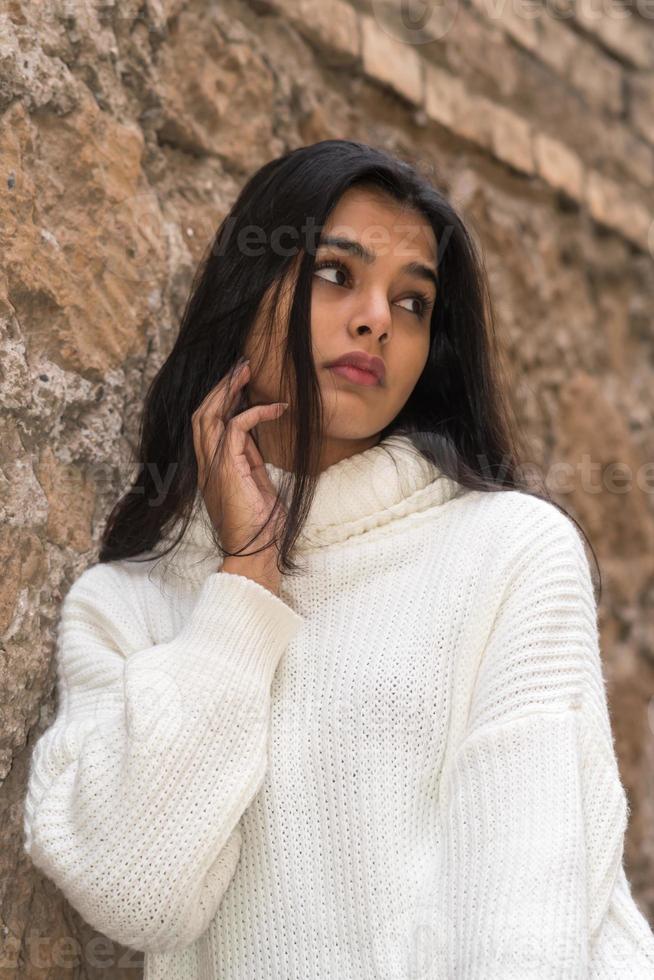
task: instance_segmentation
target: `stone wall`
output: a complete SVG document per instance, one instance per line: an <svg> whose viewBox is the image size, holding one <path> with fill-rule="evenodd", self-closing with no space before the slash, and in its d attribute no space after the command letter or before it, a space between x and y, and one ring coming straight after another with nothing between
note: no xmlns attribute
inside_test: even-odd
<svg viewBox="0 0 654 980"><path fill-rule="evenodd" d="M630 4L465 0L429 4L422 23L398 0L215 0L6 0L0 7L0 352L0 538L1 734L0 961L4 976L139 976L139 957L97 937L22 853L22 800L31 747L54 716L53 638L60 600L72 581L91 561L104 518L128 478L143 392L171 345L193 271L204 246L250 172L288 147L345 135L376 144L417 161L459 205L482 246L492 287L498 326L522 423L556 499L582 522L600 559L604 589L600 612L604 660L620 766L632 807L626 865L640 907L654 923L654 305L654 0Z"/></svg>

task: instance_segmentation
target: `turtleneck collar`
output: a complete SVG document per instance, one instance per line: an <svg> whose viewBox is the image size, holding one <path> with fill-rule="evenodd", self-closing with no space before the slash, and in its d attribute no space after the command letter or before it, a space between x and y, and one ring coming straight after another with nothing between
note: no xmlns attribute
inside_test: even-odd
<svg viewBox="0 0 654 980"><path fill-rule="evenodd" d="M304 526L295 546L298 550L311 549L339 542L412 513L445 503L461 491L461 486L443 473L420 453L406 435L393 434L372 447L330 465L319 474L314 497ZM211 536L211 523L202 495L198 489L192 518L178 547L216 551ZM295 476L267 461L264 466L277 493L288 480L288 496L282 498L288 504ZM164 537L169 540L173 532L169 530Z"/></svg>

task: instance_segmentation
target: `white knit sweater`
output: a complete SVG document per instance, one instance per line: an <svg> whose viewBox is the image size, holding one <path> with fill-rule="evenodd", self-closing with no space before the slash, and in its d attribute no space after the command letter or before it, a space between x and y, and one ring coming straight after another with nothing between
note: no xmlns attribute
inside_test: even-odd
<svg viewBox="0 0 654 980"><path fill-rule="evenodd" d="M299 551L305 574L282 577L281 598L241 575L222 573L208 538L203 504L166 576L161 562L94 564L77 579L63 601L57 645L59 713L34 748L25 811L25 849L90 924L119 943L145 952L145 980L578 980L651 980L654 976L654 936L631 893L622 862L629 807L617 766L599 650L596 605L584 543L574 524L551 504L517 491L463 492L396 436L375 447L323 470ZM266 464L277 487L283 471Z"/></svg>

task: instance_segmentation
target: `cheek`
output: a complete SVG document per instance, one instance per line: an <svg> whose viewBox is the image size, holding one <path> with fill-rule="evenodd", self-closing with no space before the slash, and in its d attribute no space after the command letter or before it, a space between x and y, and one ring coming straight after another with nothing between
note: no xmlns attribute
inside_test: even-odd
<svg viewBox="0 0 654 980"><path fill-rule="evenodd" d="M257 319L248 337L244 347L245 356L250 358L251 378L249 385L250 390L256 393L258 397L267 400L276 400L279 394L284 337L283 333L284 325L283 316L279 315L275 318L272 336L268 332L268 323L261 314Z"/></svg>
<svg viewBox="0 0 654 980"><path fill-rule="evenodd" d="M281 369L277 357L272 350L270 356L264 360L253 379L252 388L263 401L273 401L279 399L282 394L280 390L281 382Z"/></svg>
<svg viewBox="0 0 654 980"><path fill-rule="evenodd" d="M429 351L429 337L427 333L424 337L414 338L405 344L397 359L398 369L397 374L409 388L413 388L423 371L427 362Z"/></svg>
<svg viewBox="0 0 654 980"><path fill-rule="evenodd" d="M429 355L431 343L431 330L427 323L424 328L424 334L421 335L420 342L416 351L416 364L415 362L416 380L420 375L426 366Z"/></svg>
<svg viewBox="0 0 654 980"><path fill-rule="evenodd" d="M329 314L324 305L318 300L313 300L311 307L311 335L313 354L317 371L322 363L336 356L342 350L334 351L337 334L337 329L334 316Z"/></svg>

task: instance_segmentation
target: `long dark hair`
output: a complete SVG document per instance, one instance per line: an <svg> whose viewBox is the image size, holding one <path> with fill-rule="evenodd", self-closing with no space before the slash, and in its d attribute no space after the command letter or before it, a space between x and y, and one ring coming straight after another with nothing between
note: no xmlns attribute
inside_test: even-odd
<svg viewBox="0 0 654 980"><path fill-rule="evenodd" d="M151 551L165 538L170 544L155 554L164 556L179 543L193 514L199 480L191 424L192 414L219 379L234 369L259 311L266 313L264 336L273 337L275 312L286 285L293 289L281 374L294 394L289 408L295 436L292 451L293 490L278 540L280 570L290 574L299 569L291 554L313 499L322 427L322 402L312 357L310 315L314 260L320 232L344 191L355 185L377 190L422 214L432 227L438 246L438 293L431 320L430 346L427 364L405 406L379 436L379 442L391 434L406 434L417 450L465 488L493 492L515 488L548 500L564 513L543 488L530 487L519 471L523 437L509 401L496 339L491 302L482 257L456 210L417 166L371 146L351 140L333 139L297 148L265 164L245 184L198 265L173 348L153 380L146 395L141 423L136 475L131 486L110 512L101 542L99 562L138 558ZM230 554L215 535L216 549L223 556ZM166 493L161 493L162 474L166 474Z"/></svg>

